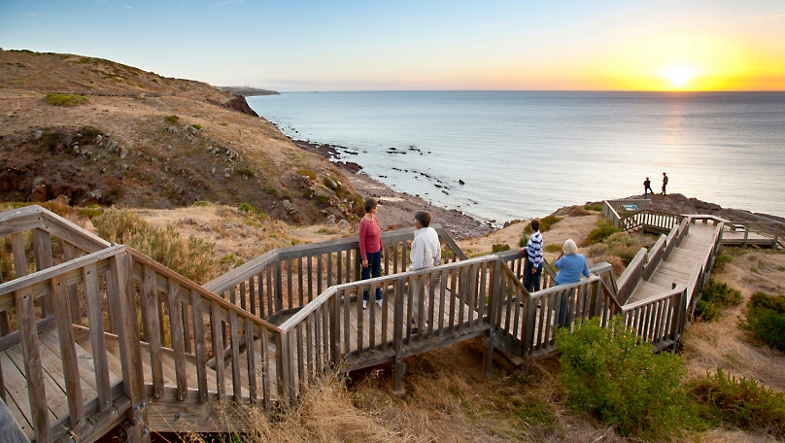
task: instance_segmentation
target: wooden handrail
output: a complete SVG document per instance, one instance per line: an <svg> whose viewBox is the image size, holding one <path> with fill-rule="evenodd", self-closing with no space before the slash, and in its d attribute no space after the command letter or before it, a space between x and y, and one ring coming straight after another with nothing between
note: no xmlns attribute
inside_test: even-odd
<svg viewBox="0 0 785 443"><path fill-rule="evenodd" d="M498 259L492 255L488 255L460 261L455 263L444 264L437 267L425 268L415 271L407 271L402 273L365 280L346 283L339 285L332 286L319 295L310 303L301 309L295 314L280 325L281 332L289 332L297 323L301 321L313 312L319 305L324 304L337 290L347 290L372 285L382 286L387 283L397 280L404 280L410 277L429 274L437 270L448 270L460 267L464 267L486 262L491 262Z"/></svg>
<svg viewBox="0 0 785 443"><path fill-rule="evenodd" d="M246 280L272 265L289 259L304 258L335 252L359 249L358 238L344 238L331 241L293 246L274 250L247 262L241 266L205 284L204 288L214 293L222 293L234 287L238 282ZM392 243L410 240L415 232L415 228L406 228L398 230L385 232L381 234L383 244L387 245ZM460 259L465 260L466 256L443 228L436 223L433 227L441 238Z"/></svg>
<svg viewBox="0 0 785 443"><path fill-rule="evenodd" d="M114 256L122 253L126 251L126 247L122 245L116 245L81 257L74 259L10 281L5 283L0 284L0 303L0 307L7 306L3 296L11 293L22 288L29 287L34 288L38 285L49 280L55 276L69 273L79 269L89 263L94 263Z"/></svg>
<svg viewBox="0 0 785 443"><path fill-rule="evenodd" d="M625 305L621 307L622 311L627 312L632 311L641 307L658 302L658 301L666 299L686 290L686 285L680 284L671 290L668 290L661 295L649 298Z"/></svg>
<svg viewBox="0 0 785 443"><path fill-rule="evenodd" d="M164 266L152 259L130 247L126 247L130 255L137 261L154 269L160 274L173 279L179 284L191 291L196 291L203 297L227 310L267 328L278 333L283 332L281 328L242 309L214 293L184 277L178 273ZM184 295L183 298L190 303L189 296Z"/></svg>

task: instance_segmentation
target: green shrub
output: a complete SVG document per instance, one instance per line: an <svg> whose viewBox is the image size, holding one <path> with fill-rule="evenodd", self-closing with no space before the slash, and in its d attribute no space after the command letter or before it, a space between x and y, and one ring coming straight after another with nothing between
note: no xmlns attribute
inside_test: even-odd
<svg viewBox="0 0 785 443"><path fill-rule="evenodd" d="M174 125L178 124L179 121L179 117L176 115L170 115L168 116L167 116L163 119L168 123Z"/></svg>
<svg viewBox="0 0 785 443"><path fill-rule="evenodd" d="M584 206L584 209L589 210L587 211L602 212L603 207L602 206L602 205L588 205Z"/></svg>
<svg viewBox="0 0 785 443"><path fill-rule="evenodd" d="M545 232L549 230L553 224L557 223L559 221L564 217L559 217L552 214L540 219L540 232ZM525 234L532 234L531 226L531 222L529 222L524 229Z"/></svg>
<svg viewBox="0 0 785 443"><path fill-rule="evenodd" d="M91 208L84 208L78 210L77 214L81 217L92 219L101 215L103 210Z"/></svg>
<svg viewBox="0 0 785 443"><path fill-rule="evenodd" d="M640 341L634 331L626 329L622 317L616 316L606 328L601 327L598 319L588 320L573 333L566 328L558 329L555 342L562 353L560 359L562 369L561 380L568 396L568 403L577 411L583 411L616 428L621 435L659 439L673 433L677 433L692 421L694 414L687 405L685 392L680 383L685 372L681 357L669 353L653 354L651 344Z"/></svg>
<svg viewBox="0 0 785 443"><path fill-rule="evenodd" d="M81 95L75 94L62 94L50 93L46 95L45 100L48 103L55 106L60 106L71 107L79 105L85 103L87 100L87 98Z"/></svg>
<svg viewBox="0 0 785 443"><path fill-rule="evenodd" d="M198 200L193 203L192 202L192 206L199 207L213 206L213 203L205 201Z"/></svg>
<svg viewBox="0 0 785 443"><path fill-rule="evenodd" d="M492 253L497 253L509 250L511 249L509 245L507 244L493 244L492 247Z"/></svg>
<svg viewBox="0 0 785 443"><path fill-rule="evenodd" d="M317 175L313 170L305 169L300 169L296 171L298 175L305 177L313 181L315 181L317 177Z"/></svg>
<svg viewBox="0 0 785 443"><path fill-rule="evenodd" d="M248 203L245 202L239 205L239 210L245 212L254 213L256 212L256 208Z"/></svg>
<svg viewBox="0 0 785 443"><path fill-rule="evenodd" d="M775 393L770 389L760 385L756 380L742 377L737 378L725 373L719 366L715 375L707 373L706 377L688 383L689 395L692 401L699 405L700 416L717 426L727 423L749 431L762 431L770 434L779 439L785 438L785 395L781 393Z"/></svg>
<svg viewBox="0 0 785 443"><path fill-rule="evenodd" d="M641 248L640 242L626 233L622 232L618 232L612 234L602 241L603 244L607 245L606 255L620 257L626 267L629 264Z"/></svg>
<svg viewBox="0 0 785 443"><path fill-rule="evenodd" d="M234 172L240 176L247 180L248 179L252 178L256 175L255 174L253 170L247 167L237 167Z"/></svg>
<svg viewBox="0 0 785 443"><path fill-rule="evenodd" d="M586 246L601 242L612 235L621 231L620 229L614 226L611 220L607 219L602 219L597 222L597 228L593 229L583 241L583 245Z"/></svg>
<svg viewBox="0 0 785 443"><path fill-rule="evenodd" d="M547 252L560 252L562 249L563 245L558 243L553 243L545 246L544 249Z"/></svg>
<svg viewBox="0 0 785 443"><path fill-rule="evenodd" d="M739 326L742 330L746 331L748 336L754 341L765 344L784 353L785 351L785 296L770 296L763 292L755 292L747 303L747 316L740 321Z"/></svg>
<svg viewBox="0 0 785 443"><path fill-rule="evenodd" d="M711 279L702 293L696 305L695 312L695 317L708 322L713 322L719 320L722 314L722 310L742 304L742 297L740 291L730 287L725 283L719 283Z"/></svg>
<svg viewBox="0 0 785 443"><path fill-rule="evenodd" d="M717 255L715 259L714 268L716 271L720 271L724 270L725 266L733 261L733 257L730 255L721 253Z"/></svg>
<svg viewBox="0 0 785 443"><path fill-rule="evenodd" d="M202 128L202 126L198 124L193 124L191 125L194 129L201 130Z"/></svg>

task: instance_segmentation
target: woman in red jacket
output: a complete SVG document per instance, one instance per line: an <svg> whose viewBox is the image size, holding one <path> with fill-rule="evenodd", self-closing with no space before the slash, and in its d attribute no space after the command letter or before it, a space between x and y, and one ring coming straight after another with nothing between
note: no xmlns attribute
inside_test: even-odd
<svg viewBox="0 0 785 443"><path fill-rule="evenodd" d="M381 261L384 257L384 250L381 238L380 229L375 215L377 211L377 201L370 197L365 200L364 207L366 214L360 221L359 232L359 245L362 262L362 281L371 278L371 274L374 278L381 276ZM381 309L382 305L382 292L381 288L376 288L376 303ZM363 298L363 309L367 308L368 291L364 291Z"/></svg>

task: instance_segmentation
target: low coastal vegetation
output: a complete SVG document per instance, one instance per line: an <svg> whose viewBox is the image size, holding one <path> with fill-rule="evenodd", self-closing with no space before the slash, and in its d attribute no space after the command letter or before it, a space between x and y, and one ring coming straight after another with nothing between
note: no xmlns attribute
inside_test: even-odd
<svg viewBox="0 0 785 443"><path fill-rule="evenodd" d="M626 327L619 315L606 327L601 326L598 319L593 319L585 323L572 333L567 329L560 329L557 333L557 345L561 353L560 362L562 371L560 377L570 404L576 412L586 413L613 427L623 436L631 436L649 440L655 440L679 434L692 423L693 415L687 406L686 393L681 383L686 372L681 357L666 352L657 354L652 353L652 344L640 341L636 333Z"/></svg>
<svg viewBox="0 0 785 443"><path fill-rule="evenodd" d="M54 106L58 106L71 107L83 104L87 102L87 98L85 96L77 94L64 94L50 93L45 96L46 102Z"/></svg>
<svg viewBox="0 0 785 443"><path fill-rule="evenodd" d="M198 283L204 283L215 276L216 266L214 255L215 244L190 236L183 240L174 226L168 225L164 228L155 228L145 221L138 215L127 210L108 210L93 220L100 236L108 241L125 244L154 259L165 266Z"/></svg>
<svg viewBox="0 0 785 443"><path fill-rule="evenodd" d="M735 376L718 367L714 374L707 373L705 377L691 381L687 384L690 399L698 406L699 415L712 427L732 426L758 433L768 434L778 439L785 439L785 394L775 392L771 389L761 385L757 380Z"/></svg>
<svg viewBox="0 0 785 443"><path fill-rule="evenodd" d="M722 315L723 311L728 308L740 305L743 299L740 291L732 288L726 283L721 283L714 280L710 280L702 293L699 301L697 302L694 314L696 318L709 322L717 321Z"/></svg>
<svg viewBox="0 0 785 443"><path fill-rule="evenodd" d="M619 228L615 227L610 219L604 218L597 222L597 228L592 230L582 242L582 246L589 246L601 242L612 235L620 232Z"/></svg>
<svg viewBox="0 0 785 443"><path fill-rule="evenodd" d="M761 291L752 295L747 304L747 312L746 317L741 320L739 326L741 329L747 332L749 338L756 342L769 346L782 352L785 352L785 296L771 296Z"/></svg>

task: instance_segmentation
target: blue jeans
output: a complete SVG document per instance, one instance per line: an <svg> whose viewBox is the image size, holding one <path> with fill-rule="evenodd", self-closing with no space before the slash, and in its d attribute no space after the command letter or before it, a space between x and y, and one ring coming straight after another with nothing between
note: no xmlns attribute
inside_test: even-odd
<svg viewBox="0 0 785 443"><path fill-rule="evenodd" d="M524 288L531 293L531 292L535 292L540 290L541 285L542 263L538 266L536 273L531 272L532 265L531 267L528 257L524 262Z"/></svg>
<svg viewBox="0 0 785 443"><path fill-rule="evenodd" d="M370 279L372 274L374 278L381 276L381 263L382 249L374 253L366 253L366 257L368 262L368 267L362 267L362 275L361 273L362 280ZM382 290L378 286L376 289L376 300L382 300ZM368 291L366 290L363 294L363 300L368 300Z"/></svg>

